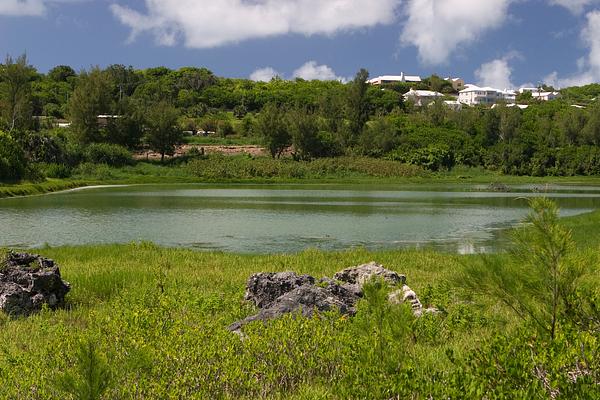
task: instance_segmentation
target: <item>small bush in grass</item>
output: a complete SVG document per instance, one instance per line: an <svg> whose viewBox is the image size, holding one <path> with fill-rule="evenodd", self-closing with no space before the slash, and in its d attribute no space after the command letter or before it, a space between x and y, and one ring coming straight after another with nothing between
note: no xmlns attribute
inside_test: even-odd
<svg viewBox="0 0 600 400"><path fill-rule="evenodd" d="M41 165L41 168L46 177L51 178L58 178L62 179L70 177L72 172L71 168L64 164L49 163L49 164Z"/></svg>
<svg viewBox="0 0 600 400"><path fill-rule="evenodd" d="M130 152L124 147L119 145L103 143L95 143L88 146L85 151L85 157L88 162L99 164L105 164L111 166L119 167L133 164L133 160Z"/></svg>

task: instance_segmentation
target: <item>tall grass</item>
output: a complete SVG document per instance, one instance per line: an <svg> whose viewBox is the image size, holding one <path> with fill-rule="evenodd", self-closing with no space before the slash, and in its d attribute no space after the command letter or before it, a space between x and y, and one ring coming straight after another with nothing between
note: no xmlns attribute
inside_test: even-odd
<svg viewBox="0 0 600 400"><path fill-rule="evenodd" d="M265 255L230 254L163 248L147 243L139 244L48 248L39 251L60 263L63 277L72 284L66 309L53 312L46 310L29 318L11 319L0 317L0 398L55 399L70 397L59 383L64 376L78 378L81 368L81 344L94 340L93 356L106 361L106 374L110 378L103 398L248 398L339 398L387 398L402 393L406 398L453 397L464 383L468 357L481 349L498 332L505 334L523 329L522 322L493 300L451 285L452 278L478 256L458 256L425 251L388 251L372 252L362 249L331 253L309 250L297 254ZM359 315L353 319L332 312L308 319L291 315L267 324L257 323L246 326L244 340L226 330L229 324L254 312L254 308L243 301L245 280L254 272L290 270L319 277L330 276L338 270L374 260L407 275L409 285L416 290L424 304L437 307L443 313L418 319L403 316L403 328L388 324L400 323L395 310L383 311L376 301L359 305ZM393 341L397 328L402 328L402 342ZM597 269L589 278L598 284Z"/></svg>

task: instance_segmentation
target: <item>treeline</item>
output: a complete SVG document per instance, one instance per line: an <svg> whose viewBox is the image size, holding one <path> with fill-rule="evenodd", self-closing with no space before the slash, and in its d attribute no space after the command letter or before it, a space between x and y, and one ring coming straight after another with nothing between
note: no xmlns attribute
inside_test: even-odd
<svg viewBox="0 0 600 400"><path fill-rule="evenodd" d="M403 100L403 95L411 88L437 90L450 96L454 93L450 83L434 75L415 86L400 84L373 87L367 84L368 72L362 69L350 83L275 79L270 82L256 82L244 79L219 78L207 69L189 67L173 70L163 67L138 70L120 65L77 72L68 66L57 66L45 74L38 73L23 56L16 59L9 57L0 66L0 132L0 180L38 179L44 175L68 175L69 169L83 162L104 163L119 165L131 163L130 151L144 148L158 152L163 157L173 154L176 146L184 141L184 133L226 137L244 136L253 138L267 147L273 157L278 157L291 147L295 159L344 156L364 156L390 159L435 170L452 168L456 165L481 166L511 174L544 175L588 175L600 173L600 104L597 98L600 88L597 84L562 90L563 99L545 103L529 101L530 107L525 110L503 106L492 109L481 107L452 110L441 101L426 107L417 107Z"/></svg>

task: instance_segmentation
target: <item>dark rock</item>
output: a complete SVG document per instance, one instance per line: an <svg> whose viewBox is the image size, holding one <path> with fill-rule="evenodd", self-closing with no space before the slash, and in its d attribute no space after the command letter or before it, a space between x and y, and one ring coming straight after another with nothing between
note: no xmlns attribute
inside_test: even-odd
<svg viewBox="0 0 600 400"><path fill-rule="evenodd" d="M376 276L380 277L391 285L397 285L405 282L405 277L387 269L376 263L372 263L350 268L335 274L335 279L323 278L315 285L315 278L309 275L299 275L293 272L259 273L253 275L247 280L245 299L252 302L261 309L259 313L231 325L228 329L238 332L243 325L256 320L266 321L291 312L301 312L303 316L310 315L315 311L327 311L336 309L343 314L355 314L354 306L362 294L362 288L365 282Z"/></svg>
<svg viewBox="0 0 600 400"><path fill-rule="evenodd" d="M70 285L61 279L59 268L52 260L34 254L9 252L0 266L0 310L14 316L23 315L28 315L33 312L39 311L45 303L53 309L62 305L66 294L70 289Z"/></svg>
<svg viewBox="0 0 600 400"><path fill-rule="evenodd" d="M314 284L315 280L311 275L298 275L293 272L279 272L277 273L258 273L251 276L247 281L246 288L245 300L252 301L258 308L267 308L271 306L275 300L285 293L289 292L298 287L308 284Z"/></svg>
<svg viewBox="0 0 600 400"><path fill-rule="evenodd" d="M340 313L353 315L355 312L354 305L358 299L354 294L333 282L328 282L323 286L319 286L312 284L307 284L297 287L290 291L281 295L267 307L260 310L258 314L248 317L229 326L228 330L235 331L239 331L243 325L257 320L264 321L277 318L285 314L290 313L298 312L306 317L310 316L316 311L321 312L335 310L339 310Z"/></svg>

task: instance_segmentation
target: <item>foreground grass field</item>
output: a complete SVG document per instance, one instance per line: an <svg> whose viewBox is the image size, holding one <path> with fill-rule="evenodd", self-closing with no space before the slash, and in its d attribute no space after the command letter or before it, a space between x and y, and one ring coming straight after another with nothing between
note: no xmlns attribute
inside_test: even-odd
<svg viewBox="0 0 600 400"><path fill-rule="evenodd" d="M289 255L243 255L162 248L146 243L123 245L47 248L38 251L61 264L63 277L73 285L66 310L48 311L27 318L13 319L0 314L0 399L139 399L270 398L275 399L428 398L550 398L558 394L575 398L598 398L600 340L597 329L598 309L561 326L560 335L551 341L538 333L530 322L520 318L496 298L470 290L471 285L462 283L464 269L483 261L482 256L462 256L423 251L393 251L371 252L361 249L332 253L311 250ZM254 308L242 301L246 279L254 272L290 270L319 277L328 276L341 269L374 260L407 275L409 285L416 290L424 304L437 307L442 313L415 319L403 308L388 307L375 296L361 302L357 317L349 318L332 313L309 319L292 316L266 324L257 323L246 326L244 340L226 330L227 325L252 313ZM598 305L600 229L600 213L567 219L580 246L573 260L587 267L577 283L592 304ZM487 256L488 261L506 263L510 255Z"/></svg>

